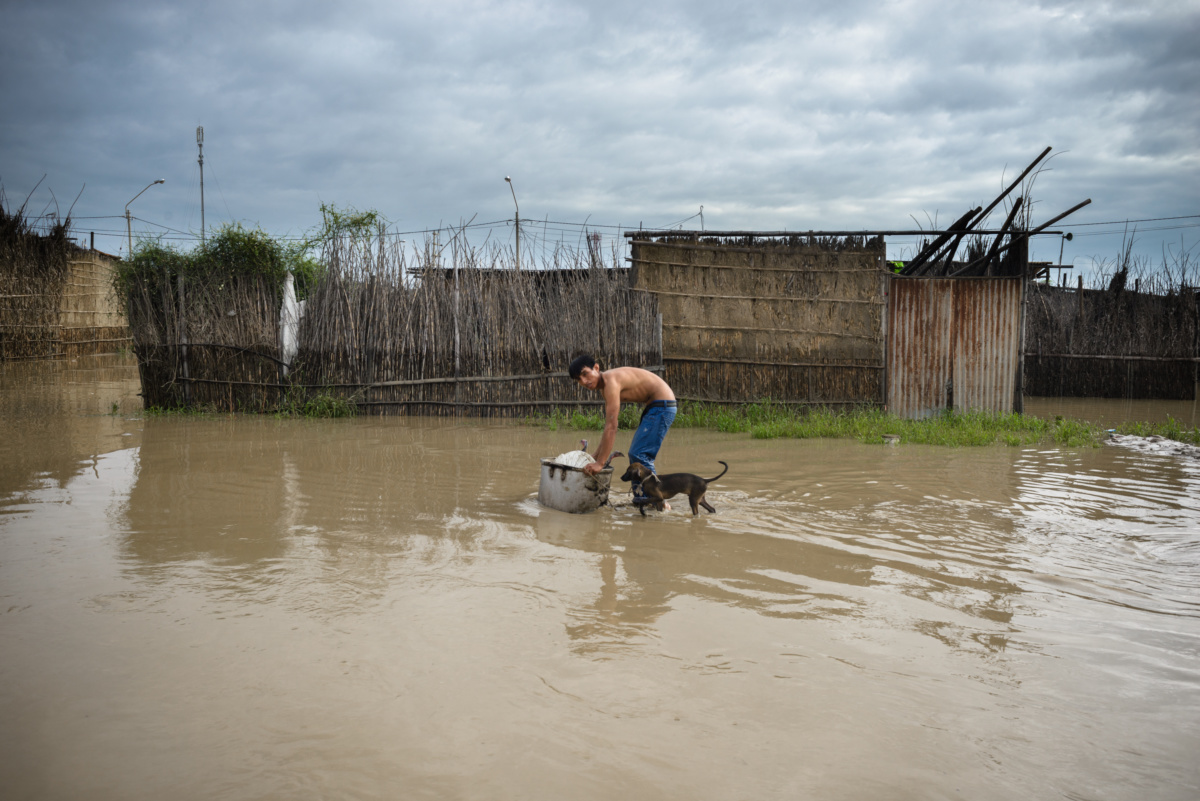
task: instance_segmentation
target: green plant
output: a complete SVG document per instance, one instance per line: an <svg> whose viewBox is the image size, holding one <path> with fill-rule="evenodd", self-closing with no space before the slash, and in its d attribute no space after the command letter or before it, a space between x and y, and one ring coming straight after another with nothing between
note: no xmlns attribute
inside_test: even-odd
<svg viewBox="0 0 1200 801"><path fill-rule="evenodd" d="M219 227L201 247L185 252L156 240L139 240L128 258L118 264L114 274L114 287L123 304L127 302L131 291L136 287L148 289L153 293L161 290L164 281L170 289L179 276L193 280L200 279L219 285L239 278L263 277L281 284L289 271L295 276L295 286L298 298L304 299L315 286L325 267L310 254L308 242L288 243L273 238L259 229L248 229L237 223Z"/></svg>
<svg viewBox="0 0 1200 801"><path fill-rule="evenodd" d="M1127 435L1144 436L1159 436L1195 445L1200 445L1200 425L1189 428L1173 418L1169 417L1166 421L1157 423L1145 422L1132 422L1120 424L1116 428L1116 432Z"/></svg>
<svg viewBox="0 0 1200 801"><path fill-rule="evenodd" d="M696 403L681 403L674 428L702 428L730 433L747 433L755 439L790 438L853 438L865 443L883 443L885 434L898 436L901 443L938 445L951 447L1000 445L1016 448L1049 441L1066 447L1097 447L1103 440L1106 432L1097 425L1081 421L1058 419L1051 421L1027 415L946 411L923 420L906 420L872 406L842 410L786 404L766 399L755 403L736 405ZM579 429L600 430L604 426L601 413L573 411L529 418L528 422ZM1171 421L1154 426L1144 426L1128 433L1150 433L1200 443L1200 428L1189 430ZM638 408L630 406L622 409L621 428L634 428L637 423Z"/></svg>
<svg viewBox="0 0 1200 801"><path fill-rule="evenodd" d="M355 417L358 411L354 396L348 397L336 394L329 390L310 393L299 387L293 387L288 392L274 413L276 417L336 418Z"/></svg>

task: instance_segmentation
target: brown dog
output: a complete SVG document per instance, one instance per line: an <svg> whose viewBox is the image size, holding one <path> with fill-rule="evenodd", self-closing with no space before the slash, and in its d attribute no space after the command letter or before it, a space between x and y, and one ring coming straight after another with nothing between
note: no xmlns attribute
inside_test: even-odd
<svg viewBox="0 0 1200 801"><path fill-rule="evenodd" d="M693 515L698 515L698 507L703 506L709 513L714 513L716 509L704 500L708 484L717 480L727 472L729 466L723 461L717 461L726 467L721 473L711 479L705 479L693 474L685 473L676 473L658 476L639 463L631 463L622 476L622 480L641 484L642 492L659 511L664 511L664 501L681 493L687 494ZM640 506L640 511L645 515L644 506Z"/></svg>

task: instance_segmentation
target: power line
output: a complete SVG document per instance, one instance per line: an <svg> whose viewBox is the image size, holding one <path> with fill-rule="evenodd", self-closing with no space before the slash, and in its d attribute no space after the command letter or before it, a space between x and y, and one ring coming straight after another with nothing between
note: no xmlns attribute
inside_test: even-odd
<svg viewBox="0 0 1200 801"><path fill-rule="evenodd" d="M1169 226L1159 226L1144 228L1137 228L1129 233L1135 233L1139 234L1151 231L1181 230L1183 229L1200 227L1200 223L1194 223L1190 224ZM1080 238L1092 236L1112 236L1124 233L1126 229L1112 229L1105 231L1094 231L1074 233L1075 237Z"/></svg>
<svg viewBox="0 0 1200 801"><path fill-rule="evenodd" d="M560 234L575 233L585 230L609 230L613 231L636 230L627 225L543 220L534 225L530 220L522 227L531 232L539 228L543 239L548 239L551 232ZM384 236L395 237L486 229L502 228L512 224L511 217L498 220L402 231L385 231ZM1177 216L1087 223L1060 224L1061 228L1075 228L1105 226L1128 226L1134 224L1153 222L1169 222L1179 220L1200 220L1200 215L1181 215ZM185 231L139 217L134 217L138 221L177 235L163 238L174 241L183 241L200 238L198 234ZM1200 227L1200 222L1175 225L1157 226L1137 229L1139 233L1155 231L1179 230ZM91 215L70 218L74 221L95 220L124 220L124 215ZM1088 231L1074 234L1079 237L1115 235L1123 232L1124 228L1105 231ZM300 236L281 236L276 238L285 241L303 241L310 237ZM123 232L115 229L98 229L95 233L116 235ZM678 221L652 230L662 230L694 218L699 214Z"/></svg>
<svg viewBox="0 0 1200 801"><path fill-rule="evenodd" d="M1086 223L1062 224L1059 227L1077 227L1107 225L1122 225L1131 223L1152 222L1186 219L1200 219L1200 214L1169 217L1119 220L1115 221Z"/></svg>

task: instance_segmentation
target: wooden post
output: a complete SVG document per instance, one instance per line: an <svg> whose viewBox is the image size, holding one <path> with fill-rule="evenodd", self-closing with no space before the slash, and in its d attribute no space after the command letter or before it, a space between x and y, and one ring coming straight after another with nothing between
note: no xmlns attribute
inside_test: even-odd
<svg viewBox="0 0 1200 801"><path fill-rule="evenodd" d="M660 367L661 366L665 368L665 355L663 352L663 340L662 336L663 322L663 315L659 312L656 317L657 329L657 343Z"/></svg>
<svg viewBox="0 0 1200 801"><path fill-rule="evenodd" d="M184 400L186 406L191 406L192 397L189 371L186 320L186 306L183 274L177 277L179 311L178 330L179 345L182 361L182 368Z"/></svg>
<svg viewBox="0 0 1200 801"><path fill-rule="evenodd" d="M460 339L459 316L459 306L460 300L458 260L455 256L454 271L453 309L454 325L454 387L455 415L461 415L461 388L459 380L460 376Z"/></svg>

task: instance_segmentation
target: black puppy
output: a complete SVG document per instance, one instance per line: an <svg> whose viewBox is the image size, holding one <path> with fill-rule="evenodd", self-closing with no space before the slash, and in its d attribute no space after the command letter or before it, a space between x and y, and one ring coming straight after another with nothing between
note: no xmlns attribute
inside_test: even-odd
<svg viewBox="0 0 1200 801"><path fill-rule="evenodd" d="M632 463L622 476L622 480L640 484L642 492L659 511L664 511L664 501L681 493L687 494L693 515L698 515L698 507L702 506L711 513L716 511L705 499L708 484L717 480L727 472L729 466L723 461L717 461L726 467L721 473L711 479L705 479L693 474L685 473L676 473L658 476L639 463ZM644 504L638 508L645 515Z"/></svg>

